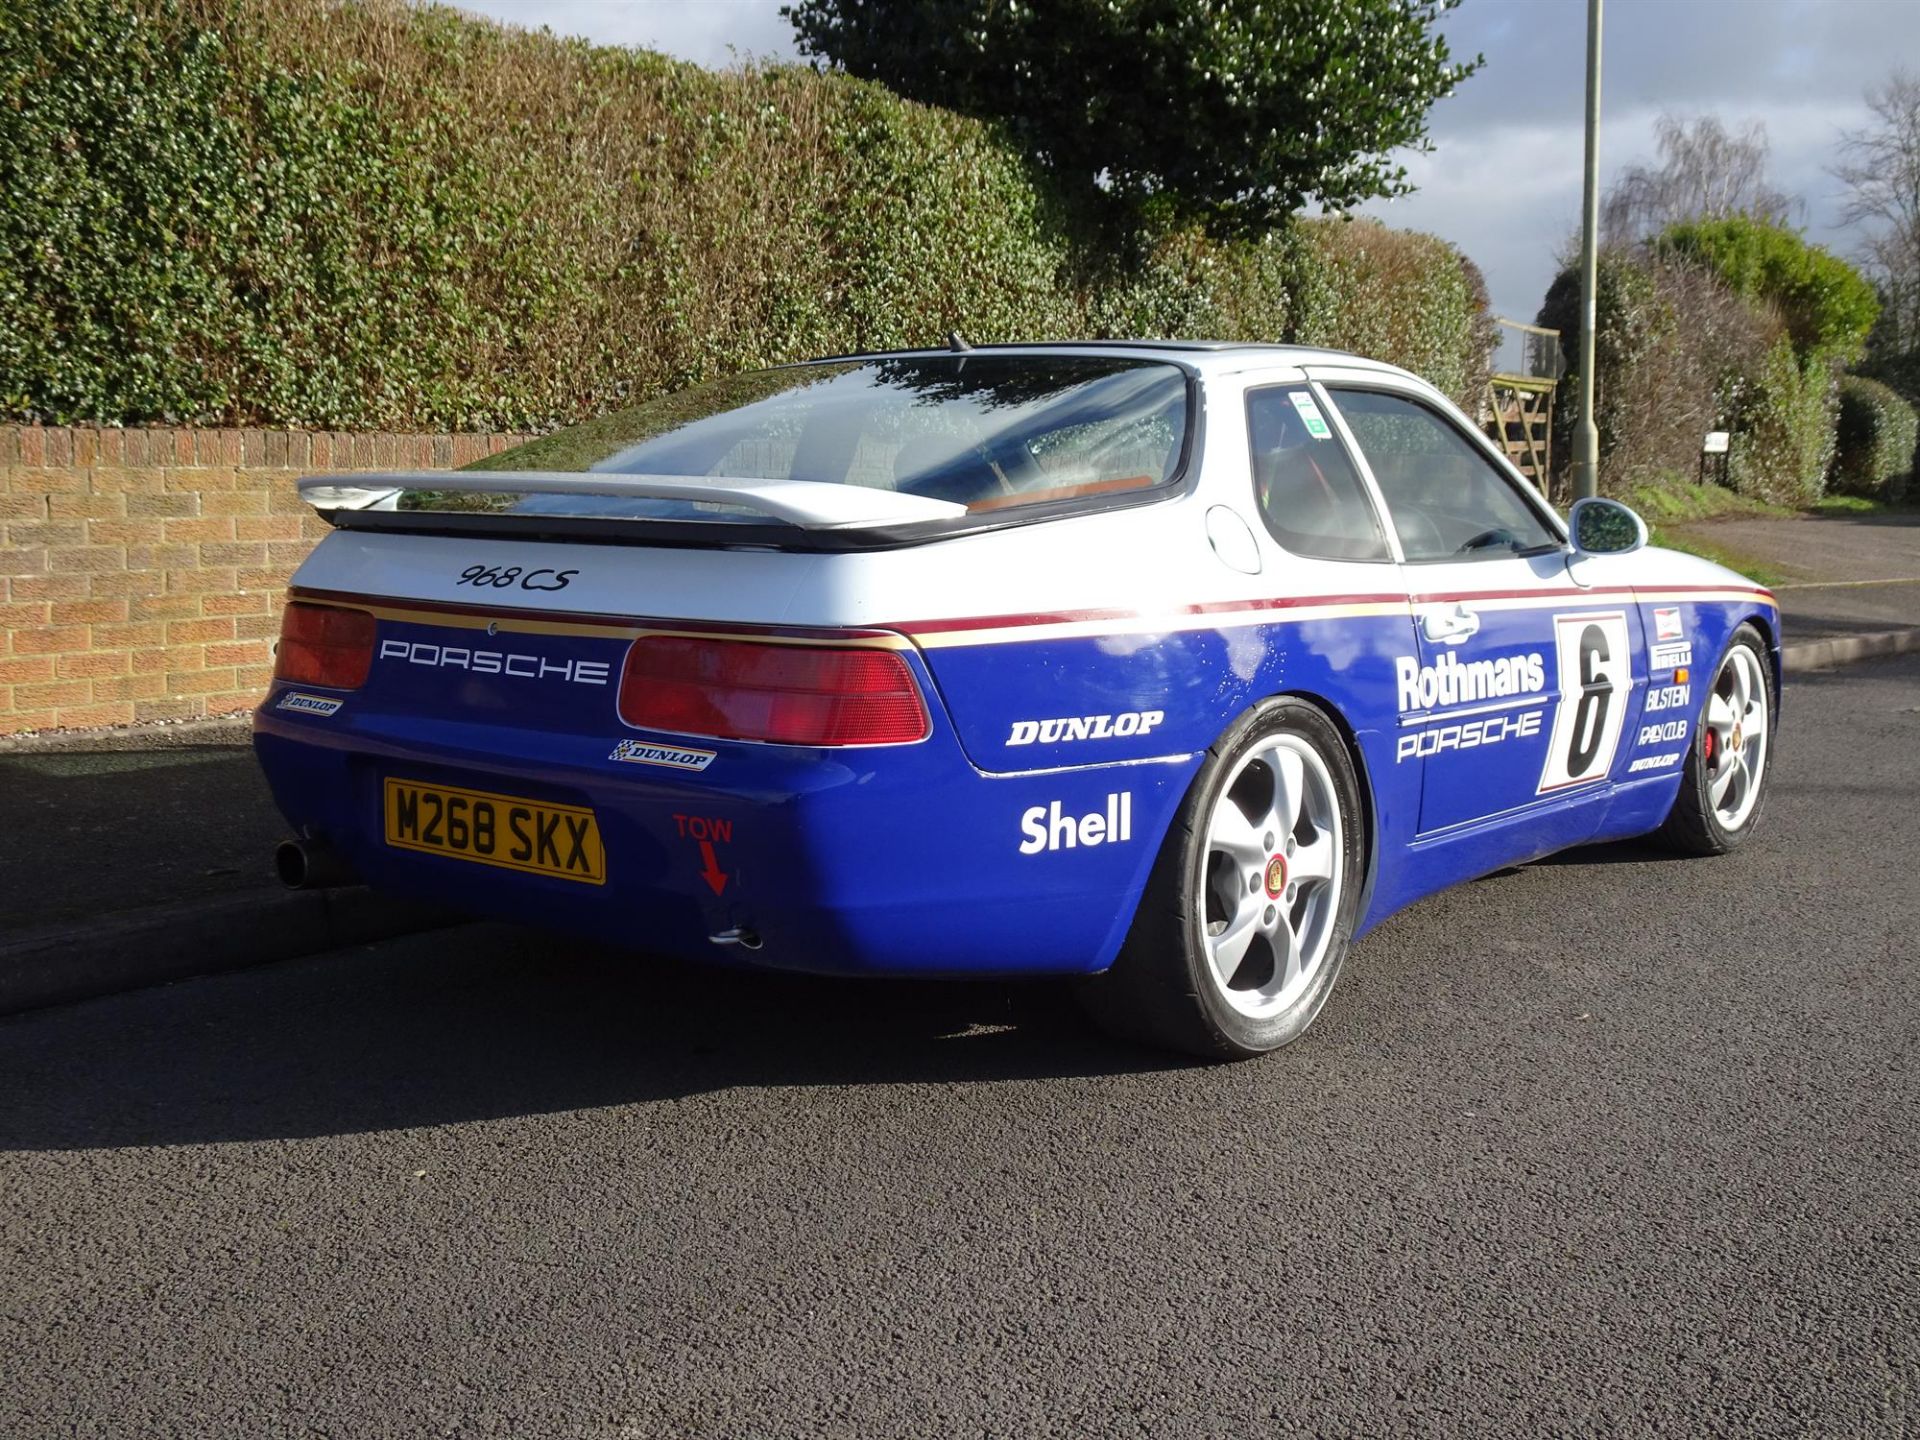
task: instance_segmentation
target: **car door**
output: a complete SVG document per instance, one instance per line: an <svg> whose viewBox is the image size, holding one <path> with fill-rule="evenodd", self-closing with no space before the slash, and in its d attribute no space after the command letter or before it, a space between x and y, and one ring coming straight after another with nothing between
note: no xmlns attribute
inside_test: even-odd
<svg viewBox="0 0 1920 1440"><path fill-rule="evenodd" d="M1396 758L1422 766L1419 832L1425 834L1505 820L1519 827L1549 805L1564 809L1604 797L1634 700L1635 653L1641 648L1639 613L1626 592L1595 594L1570 575L1563 533L1544 507L1457 417L1414 389L1375 377L1315 374L1370 473L1397 537L1415 618L1416 651L1396 660L1400 722ZM1515 834L1509 854L1538 853L1537 836ZM1561 824L1552 838L1557 845L1579 839L1578 827ZM1588 805L1592 825L1599 823L1600 806Z"/></svg>

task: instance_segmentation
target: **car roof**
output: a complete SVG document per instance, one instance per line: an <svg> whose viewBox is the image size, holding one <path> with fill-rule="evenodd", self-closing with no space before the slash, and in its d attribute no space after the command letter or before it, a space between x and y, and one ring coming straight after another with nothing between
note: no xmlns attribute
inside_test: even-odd
<svg viewBox="0 0 1920 1440"><path fill-rule="evenodd" d="M825 356L814 362L971 354L1091 354L1173 359L1203 373L1227 374L1261 364L1328 365L1376 370L1384 374L1407 375L1401 368L1344 351L1308 346L1262 342L1203 340L1127 339L1103 340L1045 341L953 345Z"/></svg>

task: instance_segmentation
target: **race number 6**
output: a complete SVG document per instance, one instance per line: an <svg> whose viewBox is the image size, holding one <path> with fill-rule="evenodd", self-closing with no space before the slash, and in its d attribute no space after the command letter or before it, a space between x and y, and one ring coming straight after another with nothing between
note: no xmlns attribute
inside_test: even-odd
<svg viewBox="0 0 1920 1440"><path fill-rule="evenodd" d="M1630 636L1625 611L1617 611L1554 617L1559 701L1538 794L1605 780L1610 771L1626 716L1631 674Z"/></svg>

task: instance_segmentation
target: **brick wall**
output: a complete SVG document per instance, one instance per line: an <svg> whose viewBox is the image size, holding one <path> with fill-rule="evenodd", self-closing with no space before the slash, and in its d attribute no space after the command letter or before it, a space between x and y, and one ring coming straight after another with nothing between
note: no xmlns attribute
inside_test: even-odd
<svg viewBox="0 0 1920 1440"><path fill-rule="evenodd" d="M50 728L85 728L229 714L251 708L268 681L283 592L293 570L327 527L294 492L296 475L332 471L450 468L507 448L525 437L505 435L411 435L251 430L0 426L0 736Z"/></svg>

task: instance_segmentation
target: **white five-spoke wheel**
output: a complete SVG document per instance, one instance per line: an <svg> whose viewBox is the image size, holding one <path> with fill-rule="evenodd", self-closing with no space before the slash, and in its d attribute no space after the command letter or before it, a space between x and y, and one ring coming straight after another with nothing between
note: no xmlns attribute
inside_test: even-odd
<svg viewBox="0 0 1920 1440"><path fill-rule="evenodd" d="M1717 820L1729 831L1742 827L1758 802L1768 756L1770 727L1769 686L1758 656L1748 646L1734 645L1723 659L1706 701L1700 745L1708 792Z"/></svg>
<svg viewBox="0 0 1920 1440"><path fill-rule="evenodd" d="M1096 1018L1122 1034L1212 1057L1241 1058L1271 1051L1298 1037L1318 1014L1337 977L1355 924L1362 873L1364 810L1348 741L1324 712L1301 700L1283 697L1264 701L1240 717L1210 750L1166 839L1124 947L1112 970L1091 980L1083 993Z"/></svg>
<svg viewBox="0 0 1920 1440"><path fill-rule="evenodd" d="M1688 752L1679 793L1658 835L1669 845L1687 854L1719 855L1737 846L1755 829L1760 816L1770 762L1775 699L1769 658L1760 634L1749 625L1734 634L1714 671L1706 696L1697 709L1698 723Z"/></svg>
<svg viewBox="0 0 1920 1440"><path fill-rule="evenodd" d="M1263 1019L1288 1009L1311 983L1334 938L1345 865L1339 798L1325 759L1301 736L1282 730L1240 756L1215 802L1206 826L1204 870L1194 918L1209 960L1208 976L1227 1005L1248 1017Z"/></svg>

